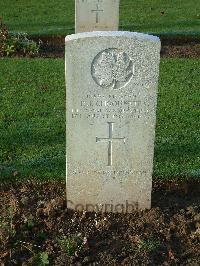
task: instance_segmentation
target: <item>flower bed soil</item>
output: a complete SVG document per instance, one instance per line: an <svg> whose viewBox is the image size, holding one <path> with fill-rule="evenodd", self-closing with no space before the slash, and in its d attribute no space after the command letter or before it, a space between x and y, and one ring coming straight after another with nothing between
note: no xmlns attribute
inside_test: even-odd
<svg viewBox="0 0 200 266"><path fill-rule="evenodd" d="M0 265L47 265L44 261L36 264L35 260L38 254L45 256L50 265L174 265L200 265L200 181L190 184L178 182L164 183L154 183L152 195L152 209L148 210L135 212L131 214L102 214L75 212L66 208L65 191L65 184L53 182L42 184L31 182L0 185Z"/></svg>
<svg viewBox="0 0 200 266"><path fill-rule="evenodd" d="M163 36L161 39L162 46L161 53L161 57L178 58L199 58L200 56L200 38L194 37L195 36L189 37L174 37ZM41 48L40 56L45 57L57 57L64 58L64 36L42 36L40 37L36 36L32 38L37 41L38 41L38 37L41 41L42 39L43 44Z"/></svg>

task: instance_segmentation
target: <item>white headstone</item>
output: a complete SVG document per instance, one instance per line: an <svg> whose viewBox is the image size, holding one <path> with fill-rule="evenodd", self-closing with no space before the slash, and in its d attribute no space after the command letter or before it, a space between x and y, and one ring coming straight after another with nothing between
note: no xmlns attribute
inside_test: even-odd
<svg viewBox="0 0 200 266"><path fill-rule="evenodd" d="M156 117L156 106L160 53L160 41L158 37L138 33L122 32L92 32L71 35L66 37L66 53L67 121L67 201L68 207L76 210L118 212L132 212L134 208L138 209L150 208L151 204L152 171L153 165L154 138Z"/></svg>
<svg viewBox="0 0 200 266"><path fill-rule="evenodd" d="M112 30L110 31L118 30L119 18L119 1L121 0L76 0L76 11L75 32L77 33L82 32L86 32L103 30L107 31Z"/></svg>

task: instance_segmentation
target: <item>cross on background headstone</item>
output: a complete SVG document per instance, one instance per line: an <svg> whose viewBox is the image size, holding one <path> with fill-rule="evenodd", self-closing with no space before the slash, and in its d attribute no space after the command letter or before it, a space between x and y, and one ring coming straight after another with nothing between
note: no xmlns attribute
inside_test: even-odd
<svg viewBox="0 0 200 266"><path fill-rule="evenodd" d="M96 12L96 23L99 23L99 12L103 12L105 10L99 9L99 5L97 2L96 7L96 9L90 11L93 13Z"/></svg>
<svg viewBox="0 0 200 266"><path fill-rule="evenodd" d="M107 142L108 140L108 166L112 166L112 142L115 141L123 140L125 144L125 137L121 138L114 138L113 135L113 126L114 122L107 122L109 127L109 137L107 138L102 138L96 137L96 142L100 142L102 141Z"/></svg>
<svg viewBox="0 0 200 266"><path fill-rule="evenodd" d="M116 31L118 30L119 18L119 4L120 0L76 0L75 5L76 14L75 19L75 32L77 33L81 32L100 31Z"/></svg>

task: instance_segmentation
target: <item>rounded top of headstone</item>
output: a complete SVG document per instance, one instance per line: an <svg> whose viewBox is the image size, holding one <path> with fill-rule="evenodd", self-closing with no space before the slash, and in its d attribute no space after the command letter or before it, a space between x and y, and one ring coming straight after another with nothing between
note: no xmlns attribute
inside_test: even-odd
<svg viewBox="0 0 200 266"><path fill-rule="evenodd" d="M67 42L73 40L81 39L85 38L104 37L121 37L137 39L147 41L160 42L160 41L159 37L147 34L135 32L121 31L95 31L91 32L86 32L69 35L68 34L65 38L65 42Z"/></svg>

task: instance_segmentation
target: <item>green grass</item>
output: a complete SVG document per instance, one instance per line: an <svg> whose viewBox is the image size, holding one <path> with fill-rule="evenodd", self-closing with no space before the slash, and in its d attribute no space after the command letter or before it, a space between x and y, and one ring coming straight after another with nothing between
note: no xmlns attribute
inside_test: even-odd
<svg viewBox="0 0 200 266"><path fill-rule="evenodd" d="M120 9L120 29L124 30L144 32L159 34L165 33L172 34L200 34L200 9L199 0L164 0L121 0ZM49 35L53 34L58 35L60 34L65 35L70 34L74 32L74 12L74 0L40 0L16 0L18 1L8 0L4 1L0 0L0 14L11 31L17 32L21 31L33 34ZM161 12L165 12L162 16Z"/></svg>
<svg viewBox="0 0 200 266"><path fill-rule="evenodd" d="M160 77L157 114L156 142L155 149L154 172L154 176L159 177L172 177L176 176L189 177L200 177L200 110L199 106L200 98L199 90L200 78L199 72L200 66L200 61L197 59L166 59L161 61L160 72Z"/></svg>
<svg viewBox="0 0 200 266"><path fill-rule="evenodd" d="M47 179L61 180L65 180L65 93L64 70L64 60L60 59L0 59L0 66L0 148L0 181L10 181L18 178L19 180L26 179L49 180ZM199 133L200 126L199 117L200 113L199 108L199 91L200 77L199 73L200 61L195 59L162 59L160 69L160 74L155 152L154 169L154 178L172 178L177 176L195 178L200 176L200 148Z"/></svg>
<svg viewBox="0 0 200 266"><path fill-rule="evenodd" d="M121 29L126 30L143 32L159 34L163 34L163 33L171 35L172 34L200 34L200 6L198 0L175 0L177 1L171 0L133 0L121 0L120 17L120 25ZM165 12L162 16L161 12Z"/></svg>
<svg viewBox="0 0 200 266"><path fill-rule="evenodd" d="M38 177L43 179L50 178L64 178L65 166L65 99L64 70L64 62L61 60L46 60L42 59L30 60L20 60L4 59L0 61L0 71L1 75L0 80L0 100L1 104L0 109L0 145L1 149L0 154L0 179L10 178L13 172L17 171L21 177L32 178Z"/></svg>

